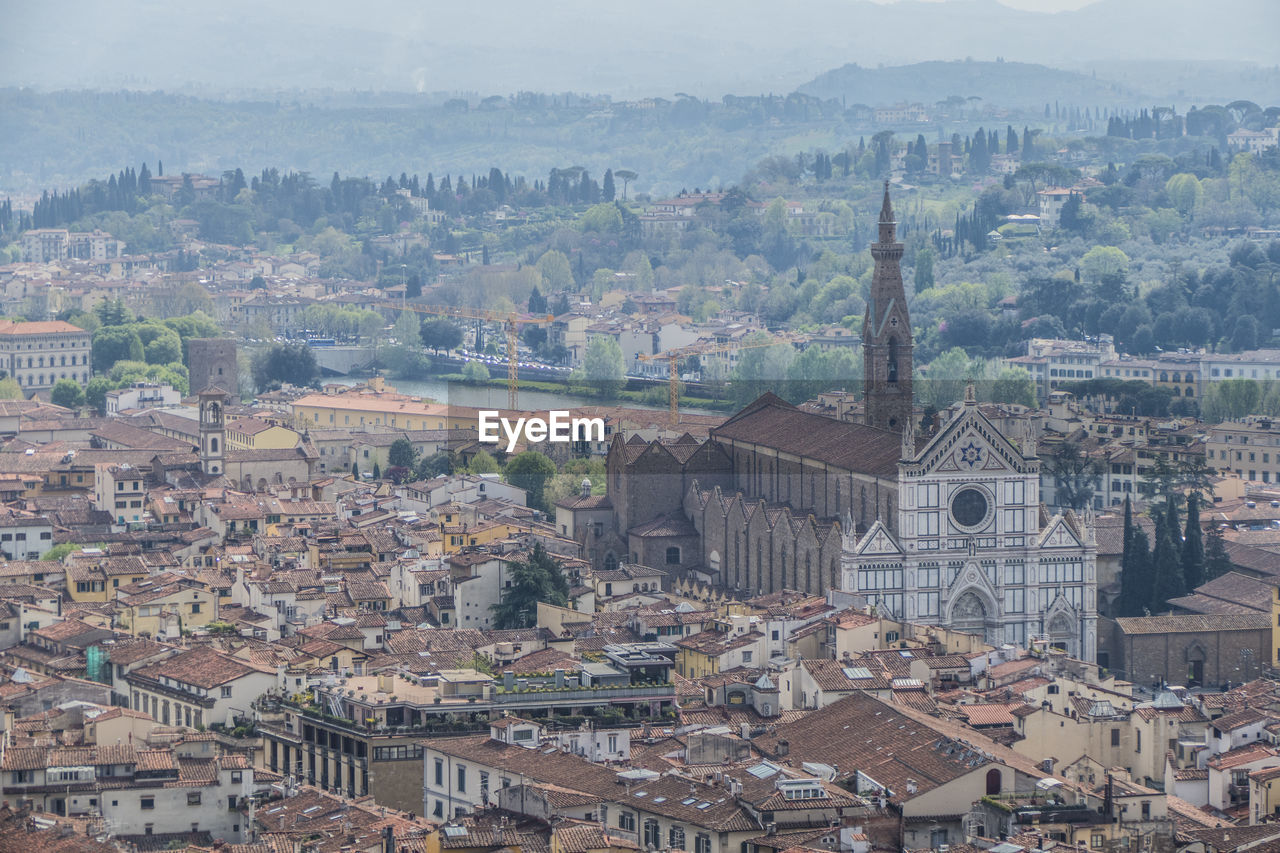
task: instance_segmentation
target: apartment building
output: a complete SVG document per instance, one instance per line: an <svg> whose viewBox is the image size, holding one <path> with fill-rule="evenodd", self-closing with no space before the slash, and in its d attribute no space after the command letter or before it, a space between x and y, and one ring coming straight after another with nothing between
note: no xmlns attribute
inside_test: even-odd
<svg viewBox="0 0 1280 853"><path fill-rule="evenodd" d="M0 370L13 377L28 395L49 391L59 379L71 379L83 384L87 382L91 374L91 334L83 329L63 321L14 322L6 320L0 322Z"/></svg>

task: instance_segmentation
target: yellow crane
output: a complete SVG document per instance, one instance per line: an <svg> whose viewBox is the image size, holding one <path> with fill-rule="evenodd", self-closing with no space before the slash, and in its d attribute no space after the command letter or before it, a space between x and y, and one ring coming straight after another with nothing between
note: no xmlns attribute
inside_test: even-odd
<svg viewBox="0 0 1280 853"><path fill-rule="evenodd" d="M520 325L545 325L551 323L554 318L551 314L535 315L451 306L410 304L397 305L400 309L433 316L480 320L502 324L506 334L508 370L508 395L509 409L518 410L518 329Z"/></svg>
<svg viewBox="0 0 1280 853"><path fill-rule="evenodd" d="M716 343L694 344L686 347L682 347L655 354L639 354L638 359L644 361L667 360L669 369L668 381L669 385L670 426L675 427L679 425L679 389L678 362L684 358L775 346L786 341L771 339L750 343Z"/></svg>

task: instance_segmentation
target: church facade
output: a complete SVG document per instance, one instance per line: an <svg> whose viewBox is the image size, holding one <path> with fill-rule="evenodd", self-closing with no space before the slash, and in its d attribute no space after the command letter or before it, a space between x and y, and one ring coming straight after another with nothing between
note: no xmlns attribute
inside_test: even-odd
<svg viewBox="0 0 1280 853"><path fill-rule="evenodd" d="M1090 524L1072 513L1050 517L1039 501L1039 460L1029 438L1017 444L997 431L970 396L963 410L917 451L911 429L905 431L899 474L899 502L895 533L881 518L861 537L850 531L843 534L842 589L862 595L880 611L893 617L983 635L987 643L1057 647L1078 658L1094 661L1097 649L1096 548Z"/></svg>

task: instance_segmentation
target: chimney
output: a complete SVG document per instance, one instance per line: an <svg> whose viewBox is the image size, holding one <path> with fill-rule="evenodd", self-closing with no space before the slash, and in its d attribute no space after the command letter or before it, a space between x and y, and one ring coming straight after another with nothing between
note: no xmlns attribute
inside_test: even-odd
<svg viewBox="0 0 1280 853"><path fill-rule="evenodd" d="M590 479L585 476L580 485L580 497L585 499L590 497L592 492L592 483Z"/></svg>
<svg viewBox="0 0 1280 853"><path fill-rule="evenodd" d="M789 741L784 739L777 741L776 752L779 757L786 757L789 753Z"/></svg>

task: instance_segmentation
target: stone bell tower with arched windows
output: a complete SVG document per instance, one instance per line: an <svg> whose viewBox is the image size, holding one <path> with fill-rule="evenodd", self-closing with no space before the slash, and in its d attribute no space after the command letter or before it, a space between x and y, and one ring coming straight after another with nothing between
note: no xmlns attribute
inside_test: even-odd
<svg viewBox="0 0 1280 853"><path fill-rule="evenodd" d="M908 426L913 414L912 380L912 360L913 342L900 264L904 246L896 240L896 225L889 195L889 184L886 180L878 228L878 241L869 247L875 263L863 329L865 421L868 425L900 433Z"/></svg>
<svg viewBox="0 0 1280 853"><path fill-rule="evenodd" d="M225 472L225 407L228 396L227 392L217 387L210 387L198 392L199 406L199 453L202 471L208 475L219 475Z"/></svg>

